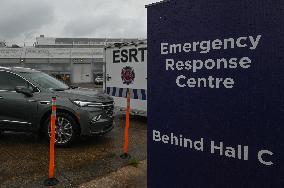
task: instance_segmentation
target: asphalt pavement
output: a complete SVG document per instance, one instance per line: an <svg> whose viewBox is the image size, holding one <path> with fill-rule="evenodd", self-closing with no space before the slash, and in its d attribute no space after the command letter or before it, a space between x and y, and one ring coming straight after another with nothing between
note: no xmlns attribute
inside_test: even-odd
<svg viewBox="0 0 284 188"><path fill-rule="evenodd" d="M147 162L145 159L144 161L140 161L137 165L138 166L133 166L129 165L122 168L114 172L113 172L106 176L97 178L89 182L80 185L80 188L91 188L89 187L96 188L146 188L147 186Z"/></svg>
<svg viewBox="0 0 284 188"><path fill-rule="evenodd" d="M123 145L125 118L122 114L115 117L115 127L111 132L103 136L91 137L86 137L80 138L71 148L55 148L55 176L60 182L57 187L77 187L83 184L108 175L124 167L129 165L129 161L121 159L120 156L123 152ZM32 135L25 134L5 133L0 136L0 187L43 187L43 181L48 177L49 149L49 144L42 138L37 138ZM129 152L135 161L141 161L147 159L147 122L146 118L140 117L131 117L129 133Z"/></svg>

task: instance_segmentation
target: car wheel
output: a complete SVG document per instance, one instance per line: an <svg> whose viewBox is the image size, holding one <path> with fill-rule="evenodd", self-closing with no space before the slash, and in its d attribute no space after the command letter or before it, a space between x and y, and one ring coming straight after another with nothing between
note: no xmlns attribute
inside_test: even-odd
<svg viewBox="0 0 284 188"><path fill-rule="evenodd" d="M59 112L56 116L55 136L55 145L61 147L68 146L75 141L79 134L79 127L77 123L72 116L66 113L64 113ZM48 140L50 139L50 117L49 117L46 122L45 125L45 135Z"/></svg>

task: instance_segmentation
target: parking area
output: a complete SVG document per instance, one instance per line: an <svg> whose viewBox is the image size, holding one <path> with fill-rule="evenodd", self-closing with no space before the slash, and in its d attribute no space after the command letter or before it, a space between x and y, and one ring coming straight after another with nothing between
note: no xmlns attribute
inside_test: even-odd
<svg viewBox="0 0 284 188"><path fill-rule="evenodd" d="M119 157L123 152L124 131L125 123L125 119L124 115L116 115L114 122L115 125L113 130L104 136L88 137L81 138L69 148L55 148L55 171L56 177L61 183L56 187L76 187L84 183L103 176L115 171L120 168L129 164L129 160L123 160ZM35 136L26 134L18 134L6 132L0 135L0 185L2 187L43 187L43 181L48 177L49 145L43 138L36 138ZM147 159L147 122L146 118L140 117L131 117L129 133L129 152L132 156L132 160L141 161Z"/></svg>

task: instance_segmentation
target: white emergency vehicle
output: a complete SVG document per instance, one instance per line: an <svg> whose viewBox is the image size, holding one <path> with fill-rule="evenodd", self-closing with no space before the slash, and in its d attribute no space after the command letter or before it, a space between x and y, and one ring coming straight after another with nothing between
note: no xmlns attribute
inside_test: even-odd
<svg viewBox="0 0 284 188"><path fill-rule="evenodd" d="M105 54L104 77L104 86L105 92L114 98L115 104L116 109L120 111L125 111L127 104L126 97L127 99L127 90L130 89L131 97L131 113L143 116L147 116L147 40L142 41L137 41L129 43L116 43L105 48Z"/></svg>

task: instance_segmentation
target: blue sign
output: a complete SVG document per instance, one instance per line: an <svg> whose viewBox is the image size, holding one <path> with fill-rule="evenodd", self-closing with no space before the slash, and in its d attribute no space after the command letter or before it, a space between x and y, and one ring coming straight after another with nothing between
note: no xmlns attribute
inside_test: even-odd
<svg viewBox="0 0 284 188"><path fill-rule="evenodd" d="M185 1L172 0L148 6L148 133L148 186L153 187L228 188L253 188L258 187L273 188L284 187L284 47L284 1L250 0L243 1L223 0L195 0Z"/></svg>

